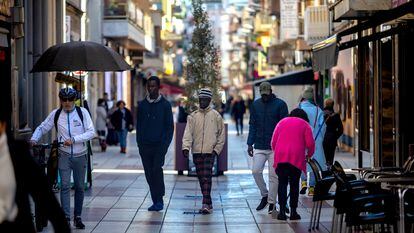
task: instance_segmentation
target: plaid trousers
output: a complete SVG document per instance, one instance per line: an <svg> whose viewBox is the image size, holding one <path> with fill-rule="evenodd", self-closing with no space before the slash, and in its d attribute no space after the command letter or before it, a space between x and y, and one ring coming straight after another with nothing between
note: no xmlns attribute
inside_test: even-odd
<svg viewBox="0 0 414 233"><path fill-rule="evenodd" d="M211 193L212 181L212 170L214 163L214 156L211 154L193 154L193 158L196 169L197 176L199 181L201 190L203 197L202 205L203 204L212 205Z"/></svg>

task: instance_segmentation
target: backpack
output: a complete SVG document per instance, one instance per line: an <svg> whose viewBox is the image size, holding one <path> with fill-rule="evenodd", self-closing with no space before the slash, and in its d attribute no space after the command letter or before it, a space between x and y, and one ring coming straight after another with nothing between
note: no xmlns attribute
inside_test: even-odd
<svg viewBox="0 0 414 233"><path fill-rule="evenodd" d="M59 108L56 112L54 118L54 124L56 132L58 131L57 124L59 117L62 111L62 108ZM81 108L77 106L75 106L76 111L78 115L81 120L83 126L84 126L83 115Z"/></svg>

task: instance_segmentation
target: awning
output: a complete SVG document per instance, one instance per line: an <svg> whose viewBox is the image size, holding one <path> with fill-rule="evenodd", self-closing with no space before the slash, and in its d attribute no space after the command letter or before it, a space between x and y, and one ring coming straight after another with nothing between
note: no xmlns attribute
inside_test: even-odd
<svg viewBox="0 0 414 233"><path fill-rule="evenodd" d="M316 71L321 71L329 69L335 66L336 66L339 52L337 41L337 37L338 36L334 35L325 40L320 42L316 44L312 47L312 62L313 70Z"/></svg>
<svg viewBox="0 0 414 233"><path fill-rule="evenodd" d="M296 71L287 72L278 76L267 79L263 79L254 81L246 84L247 85L252 84L256 86L257 86L261 85L259 84L266 81L273 85L279 86L284 85L311 85L316 83L317 82L314 78L314 73L311 68L307 68L307 69Z"/></svg>
<svg viewBox="0 0 414 233"><path fill-rule="evenodd" d="M180 87L179 87L172 85L164 83L161 84L160 92L165 95L172 95L183 94L183 89Z"/></svg>

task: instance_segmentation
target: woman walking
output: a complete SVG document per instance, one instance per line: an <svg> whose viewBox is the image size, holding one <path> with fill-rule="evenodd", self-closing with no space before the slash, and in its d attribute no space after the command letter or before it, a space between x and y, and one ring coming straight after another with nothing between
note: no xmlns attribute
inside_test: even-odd
<svg viewBox="0 0 414 233"><path fill-rule="evenodd" d="M101 147L101 151L105 153L107 145L106 143L106 139L107 125L106 127L107 121L107 113L106 109L105 100L100 98L98 101L97 105L98 105L96 112L96 123L95 125L97 133L99 137L99 143Z"/></svg>
<svg viewBox="0 0 414 233"><path fill-rule="evenodd" d="M315 142L313 137L312 130L309 124L309 120L305 111L297 108L290 113L289 117L285 118L278 123L275 129L272 137L271 146L274 153L274 167L279 180L278 189L278 199L280 207L280 211L277 217L280 220L286 220L287 188L288 182L290 187L290 207L291 209L290 220L297 220L301 218L297 211L299 192L299 182L302 171L306 173L306 158L310 158L313 154L315 150Z"/></svg>
<svg viewBox="0 0 414 233"><path fill-rule="evenodd" d="M128 130L129 131L133 129L133 124L132 115L129 109L128 109L124 106L126 105L124 101L120 100L121 101L118 101L116 105L118 109L112 114L111 118L111 122L117 132L121 148L120 153L126 154L126 148L127 142L126 142Z"/></svg>
<svg viewBox="0 0 414 233"><path fill-rule="evenodd" d="M332 165L334 160L335 150L337 146L337 141L343 133L343 125L339 114L334 112L334 102L331 98L327 98L324 103L324 116L325 120L326 128L325 136L323 142L323 146L327 165L330 166Z"/></svg>

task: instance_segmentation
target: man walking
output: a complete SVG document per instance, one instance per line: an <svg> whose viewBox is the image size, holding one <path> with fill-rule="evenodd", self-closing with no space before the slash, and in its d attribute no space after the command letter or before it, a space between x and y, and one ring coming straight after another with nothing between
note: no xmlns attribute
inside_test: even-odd
<svg viewBox="0 0 414 233"><path fill-rule="evenodd" d="M163 197L165 194L165 190L163 168L165 157L172 139L174 130L172 109L170 103L159 93L160 83L160 79L154 75L147 79L147 88L148 94L146 98L138 104L136 132L137 132L137 142L145 173L145 176L149 186L153 205L148 208L148 211L159 211L164 208Z"/></svg>
<svg viewBox="0 0 414 233"><path fill-rule="evenodd" d="M212 170L214 163L215 157L219 155L224 145L225 134L223 119L220 114L216 110L212 109L210 105L212 97L212 92L208 89L201 89L199 93L199 110L196 111L189 116L188 115L187 123L183 138L183 155L188 159L190 148L193 154L193 160L196 166L196 170L201 190L203 195L202 208L200 209L200 213L205 214L210 214L213 208L212 205L211 193L212 179Z"/></svg>
<svg viewBox="0 0 414 233"><path fill-rule="evenodd" d="M268 214L272 213L276 203L277 190L278 186L278 179L273 166L274 158L271 146L271 140L275 127L279 121L288 115L288 108L285 102L277 97L272 93L271 84L268 82L261 82L259 89L261 97L255 101L253 103L250 110L249 132L247 144L249 156L253 157L252 173L256 183L260 191L262 198L260 203L255 210L263 210L269 202L269 207ZM267 160L268 164L269 178L269 189L267 189L263 176L263 171Z"/></svg>
<svg viewBox="0 0 414 233"><path fill-rule="evenodd" d="M36 129L31 139L31 144L35 146L41 137L53 128L57 130L57 141L63 143L64 147L59 148L59 159L58 164L61 181L61 190L60 195L61 203L68 222L70 219L70 204L71 174L73 170L73 176L75 191L74 224L77 229L84 229L85 225L82 223L81 216L84 198L84 185L86 170L88 162L87 154L88 150L86 142L92 139L95 135L95 130L90 116L88 112L85 108L75 106L75 101L77 97L77 91L69 87L60 89L59 95L61 107L52 111L46 119Z"/></svg>

